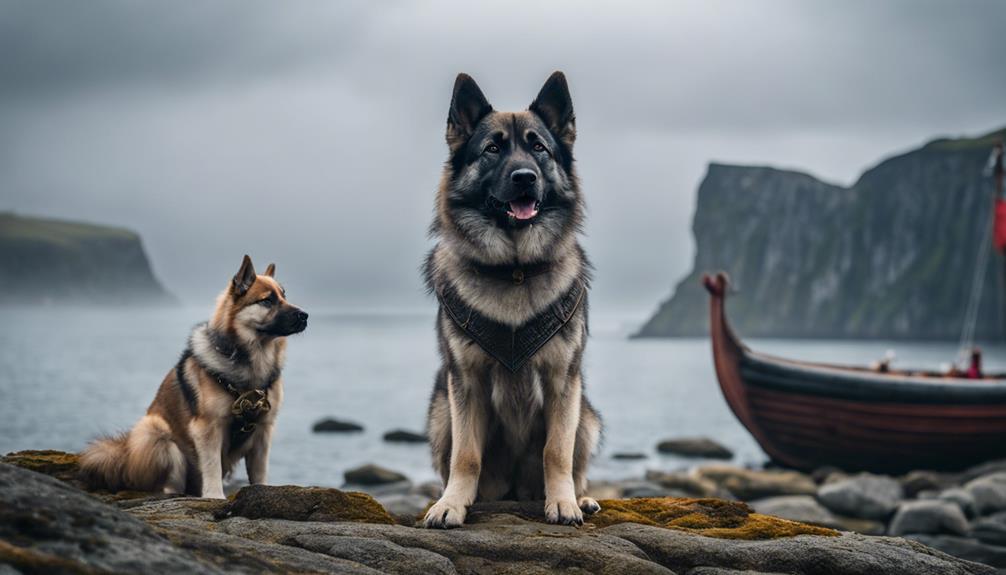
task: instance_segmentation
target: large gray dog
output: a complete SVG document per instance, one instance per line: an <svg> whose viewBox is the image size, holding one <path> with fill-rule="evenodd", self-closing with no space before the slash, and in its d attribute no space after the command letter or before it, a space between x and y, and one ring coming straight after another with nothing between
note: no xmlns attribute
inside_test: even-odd
<svg viewBox="0 0 1006 575"><path fill-rule="evenodd" d="M590 264L577 240L585 212L571 153L576 133L572 104L564 74L557 72L550 77L526 112L495 112L471 77L460 73L455 84L445 133L450 153L438 191L432 233L438 240L425 265L426 282L441 303L436 327L442 361L429 406L428 426L434 465L447 483L443 497L426 513L425 524L430 527L456 527L463 524L468 506L476 500L520 499L545 500L545 514L551 523L582 524L584 514L599 511L597 502L585 496L587 463L601 436L601 419L583 395L582 360L587 334L587 294Z"/></svg>

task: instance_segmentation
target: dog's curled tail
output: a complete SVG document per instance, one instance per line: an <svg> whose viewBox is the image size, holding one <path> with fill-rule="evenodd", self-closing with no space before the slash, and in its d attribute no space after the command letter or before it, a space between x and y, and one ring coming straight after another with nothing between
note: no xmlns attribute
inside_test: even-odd
<svg viewBox="0 0 1006 575"><path fill-rule="evenodd" d="M80 455L80 478L90 489L104 489L115 491L124 488L124 472L129 432L99 438L90 443Z"/></svg>
<svg viewBox="0 0 1006 575"><path fill-rule="evenodd" d="M94 441L80 454L80 477L91 489L154 491L163 489L177 492L184 491L185 459L173 438L167 422L159 416L147 414L129 432L100 438Z"/></svg>

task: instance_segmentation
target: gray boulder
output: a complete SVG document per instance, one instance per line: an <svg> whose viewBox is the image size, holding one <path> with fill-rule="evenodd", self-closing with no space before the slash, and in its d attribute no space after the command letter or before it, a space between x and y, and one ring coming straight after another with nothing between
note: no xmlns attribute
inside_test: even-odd
<svg viewBox="0 0 1006 575"><path fill-rule="evenodd" d="M220 573L215 567L200 561L192 553L176 547L146 524L55 479L5 464L0 464L0 563L26 573L93 573L105 572L128 573L178 573L187 572Z"/></svg>
<svg viewBox="0 0 1006 575"><path fill-rule="evenodd" d="M782 496L760 499L749 503L756 512L801 522L835 528L841 528L839 521L828 509L819 504L813 496L805 495L797 495L793 496Z"/></svg>
<svg viewBox="0 0 1006 575"><path fill-rule="evenodd" d="M999 511L1006 510L1006 470L979 477L968 482L963 487L974 499L977 513L983 515Z"/></svg>
<svg viewBox="0 0 1006 575"><path fill-rule="evenodd" d="M890 524L888 534L896 536L911 533L919 533L930 534L947 533L959 535L967 535L970 530L966 517L960 507L952 502L937 500L916 500L901 502Z"/></svg>
<svg viewBox="0 0 1006 575"><path fill-rule="evenodd" d="M905 537L953 556L997 568L1006 568L1006 547L990 545L974 539L959 536L945 535L912 534Z"/></svg>
<svg viewBox="0 0 1006 575"><path fill-rule="evenodd" d="M708 537L694 537L689 534L642 525L621 524L605 528L602 532L631 542L652 560L680 573L699 566L795 574L836 575L875 575L879 574L948 575L971 573L995 574L995 570L986 566L964 562L899 538L873 537L849 533L834 537L796 537L763 541L733 541Z"/></svg>
<svg viewBox="0 0 1006 575"><path fill-rule="evenodd" d="M976 520L972 525L972 536L986 543L994 545L1006 546L1006 511L1002 511Z"/></svg>
<svg viewBox="0 0 1006 575"><path fill-rule="evenodd" d="M898 481L890 477L865 473L861 473L845 479L822 485L816 495L820 502L834 512L848 516L878 520L886 519L895 509L903 496L902 488Z"/></svg>
<svg viewBox="0 0 1006 575"><path fill-rule="evenodd" d="M722 488L742 500L747 501L782 495L813 495L817 490L817 485L809 476L796 471L752 470L726 465L709 465L695 469L693 473L695 477L712 481Z"/></svg>
<svg viewBox="0 0 1006 575"><path fill-rule="evenodd" d="M363 466L349 470L344 473L345 483L352 485L357 485L366 486L392 484L408 481L408 478L403 474L372 464L368 464Z"/></svg>

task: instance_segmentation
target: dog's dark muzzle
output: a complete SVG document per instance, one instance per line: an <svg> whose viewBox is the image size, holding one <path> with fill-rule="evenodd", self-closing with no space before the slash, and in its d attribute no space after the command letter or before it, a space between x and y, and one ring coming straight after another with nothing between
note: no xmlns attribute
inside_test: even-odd
<svg viewBox="0 0 1006 575"><path fill-rule="evenodd" d="M308 313L298 308L294 308L280 312L271 323L259 331L274 336L286 336L302 332L307 328Z"/></svg>

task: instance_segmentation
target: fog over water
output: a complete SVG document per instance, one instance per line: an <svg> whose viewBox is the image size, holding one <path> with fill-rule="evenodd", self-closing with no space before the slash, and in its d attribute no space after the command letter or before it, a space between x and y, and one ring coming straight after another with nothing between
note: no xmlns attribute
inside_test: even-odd
<svg viewBox="0 0 1006 575"><path fill-rule="evenodd" d="M497 109L524 108L553 69L567 72L578 117L577 162L590 207L586 243L597 269L593 306L638 316L652 310L689 266L693 250L689 228L696 187L709 160L795 167L846 184L881 156L922 143L934 136L985 132L1006 123L1003 28L1006 4L994 1L690 2L615 3L541 2L480 3L408 2L275 3L234 1L208 3L6 2L0 9L0 209L128 226L142 233L159 278L187 303L208 304L247 251L259 261L275 260L292 297L313 306L433 309L416 271L429 244L426 233L441 165L446 157L443 130L453 78L459 70L473 74Z"/></svg>

